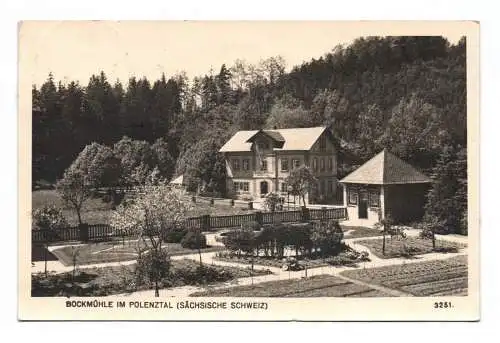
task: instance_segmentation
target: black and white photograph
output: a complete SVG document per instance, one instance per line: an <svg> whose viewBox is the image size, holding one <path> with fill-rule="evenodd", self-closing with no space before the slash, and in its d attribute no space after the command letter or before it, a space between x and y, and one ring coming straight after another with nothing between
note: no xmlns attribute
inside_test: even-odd
<svg viewBox="0 0 500 343"><path fill-rule="evenodd" d="M19 179L24 185L25 208L20 210L19 273L20 301L28 319L64 319L69 313L77 319L131 319L139 310L157 320L186 319L340 319L477 319L479 314L478 179L478 22L351 22L83 21L26 21L20 24L19 76L23 93L20 114L29 129L24 134L29 143L20 155L28 169ZM354 313L338 312L343 308L368 309ZM406 300L416 306L421 307L408 314Z"/></svg>

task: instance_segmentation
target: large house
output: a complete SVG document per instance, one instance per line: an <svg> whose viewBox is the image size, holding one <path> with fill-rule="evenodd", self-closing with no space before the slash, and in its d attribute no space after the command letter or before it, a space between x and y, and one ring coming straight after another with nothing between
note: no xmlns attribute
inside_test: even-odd
<svg viewBox="0 0 500 343"><path fill-rule="evenodd" d="M283 196L288 195L288 187L285 181L291 170L304 164L310 167L318 181L306 197L306 203L327 202L334 199L337 188L337 153L332 134L327 127L313 127L309 128L299 128L245 131L239 131L226 142L220 151L225 157L227 172L227 188L235 198L251 198L257 201L271 192L275 192Z"/></svg>

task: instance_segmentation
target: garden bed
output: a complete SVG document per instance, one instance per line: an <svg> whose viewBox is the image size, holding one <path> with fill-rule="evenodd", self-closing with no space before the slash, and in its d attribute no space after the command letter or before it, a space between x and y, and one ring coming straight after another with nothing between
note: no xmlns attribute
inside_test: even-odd
<svg viewBox="0 0 500 343"><path fill-rule="evenodd" d="M68 246L53 250L52 254L56 256L65 266L73 266L73 253L77 253L77 265L81 265L134 260L138 258L136 241L129 240L124 242L117 241ZM199 250L183 248L180 243L165 243L162 245L167 250L170 256L193 254L197 254ZM203 252L210 252L223 250L225 247L217 246L209 246L200 250Z"/></svg>
<svg viewBox="0 0 500 343"><path fill-rule="evenodd" d="M347 277L390 288L395 289L417 296L466 296L468 288L468 269L467 256L457 256L449 259L407 264L394 266L388 266L370 269L362 269L342 272L341 274Z"/></svg>
<svg viewBox="0 0 500 343"><path fill-rule="evenodd" d="M465 244L450 242L443 240L436 240L436 250L433 249L431 240L414 237L409 237L404 239L386 238L385 254L383 254L383 239L374 239L357 241L356 243L365 246L376 256L383 259L402 257L411 257L415 255L419 255L437 252L448 253L454 253L459 252L459 250L468 246Z"/></svg>
<svg viewBox="0 0 500 343"><path fill-rule="evenodd" d="M294 297L298 298L307 297L386 297L390 295L384 293L366 286L356 284L334 276L319 275L304 279L300 279L284 280L260 283L254 285L242 286L198 292L193 293L189 296L202 297Z"/></svg>
<svg viewBox="0 0 500 343"><path fill-rule="evenodd" d="M313 256L309 257L305 256L300 256L294 257L301 266L309 268L313 268L325 266L357 266L357 263L361 261L344 252L340 252L337 256L331 256L323 258L319 256ZM253 256L243 255L239 256L229 252L220 252L213 258L217 260L236 263L247 264L251 265L251 264L271 267L282 268L285 262L286 258L280 258L268 256Z"/></svg>
<svg viewBox="0 0 500 343"><path fill-rule="evenodd" d="M135 265L97 268L86 268L77 272L74 279L71 272L59 274L49 274L47 278L43 273L32 274L32 296L68 296L72 295L89 296L103 296L137 291L141 290L154 289L151 285L143 284L137 284L135 276ZM238 278L270 274L268 270L252 270L248 268L241 268L211 265L204 264L202 269L197 261L187 259L171 261L170 275L162 281L162 288L178 287L188 285L200 285L215 284L219 282L226 282ZM86 290L83 294L75 288L68 288L77 285L84 285Z"/></svg>

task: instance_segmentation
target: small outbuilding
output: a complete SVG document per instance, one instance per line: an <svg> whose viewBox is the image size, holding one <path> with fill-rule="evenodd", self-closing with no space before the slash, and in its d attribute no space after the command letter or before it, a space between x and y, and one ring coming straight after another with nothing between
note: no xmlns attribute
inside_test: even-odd
<svg viewBox="0 0 500 343"><path fill-rule="evenodd" d="M176 188L184 188L185 186L184 179L184 175L181 175L170 181L169 185Z"/></svg>
<svg viewBox="0 0 500 343"><path fill-rule="evenodd" d="M344 192L344 205L347 209L350 222L365 226L370 226L389 216L397 223L408 223L415 220L421 219L424 213L424 207L426 200L426 194L431 183L431 179L385 149L339 182L343 184Z"/></svg>

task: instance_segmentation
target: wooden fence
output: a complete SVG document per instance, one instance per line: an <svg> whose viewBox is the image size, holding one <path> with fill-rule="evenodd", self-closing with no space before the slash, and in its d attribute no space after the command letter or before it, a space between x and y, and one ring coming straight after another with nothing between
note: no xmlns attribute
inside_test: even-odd
<svg viewBox="0 0 500 343"><path fill-rule="evenodd" d="M312 209L303 208L299 210L272 212L258 212L238 215L220 216L214 216L206 215L198 217L188 218L184 224L185 228L207 231L224 228L236 228L248 222L256 222L261 225L271 224L277 222L286 223L325 220L347 220L347 212L346 208L334 208ZM92 225L84 224L80 226L54 230L32 230L32 243L37 244L50 242L75 241L98 241L116 238L123 238L131 236L131 232L124 232L121 230L116 230L109 225L105 224Z"/></svg>

